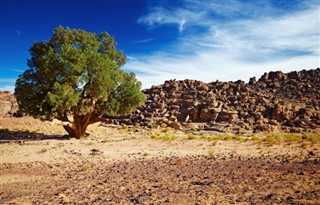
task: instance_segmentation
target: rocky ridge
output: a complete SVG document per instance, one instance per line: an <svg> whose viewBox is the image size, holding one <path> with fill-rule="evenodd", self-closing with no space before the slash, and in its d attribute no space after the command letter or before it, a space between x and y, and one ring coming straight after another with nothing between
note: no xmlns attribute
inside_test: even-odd
<svg viewBox="0 0 320 205"><path fill-rule="evenodd" d="M211 130L221 132L244 133L248 133L264 131L269 132L273 131L296 132L311 132L317 130L320 126L320 68L313 70L304 70L297 72L284 73L280 71L265 73L258 81L252 77L247 84L243 81L229 82L224 82L218 81L207 83L195 80L185 80L181 81L173 80L165 81L163 85L153 86L149 89L143 90L148 97L145 106L139 107L135 113L127 116L123 116L116 120L118 123L130 125L138 124L144 126L154 127L163 126L168 126L178 129L200 129Z"/></svg>

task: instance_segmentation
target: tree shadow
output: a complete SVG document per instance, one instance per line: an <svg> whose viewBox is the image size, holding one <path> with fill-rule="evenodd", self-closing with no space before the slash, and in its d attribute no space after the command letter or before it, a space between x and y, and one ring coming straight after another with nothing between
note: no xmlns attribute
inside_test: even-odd
<svg viewBox="0 0 320 205"><path fill-rule="evenodd" d="M33 141L52 140L68 140L72 138L68 135L51 135L40 133L33 132L27 131L13 131L6 129L1 129L0 132L0 144L5 143L20 141Z"/></svg>

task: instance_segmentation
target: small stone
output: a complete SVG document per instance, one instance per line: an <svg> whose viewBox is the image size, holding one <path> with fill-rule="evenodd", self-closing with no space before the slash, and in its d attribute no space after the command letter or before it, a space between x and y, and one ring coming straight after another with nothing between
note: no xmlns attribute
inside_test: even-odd
<svg viewBox="0 0 320 205"><path fill-rule="evenodd" d="M169 127L171 127L178 130L182 130L182 127L180 123L176 122L171 122L173 123L169 124Z"/></svg>

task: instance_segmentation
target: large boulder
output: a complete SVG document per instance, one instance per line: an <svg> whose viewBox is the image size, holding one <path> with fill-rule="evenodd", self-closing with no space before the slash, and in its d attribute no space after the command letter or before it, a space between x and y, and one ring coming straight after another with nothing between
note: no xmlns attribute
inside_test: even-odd
<svg viewBox="0 0 320 205"><path fill-rule="evenodd" d="M14 95L7 91L1 92L0 90L0 117L7 117L20 115L18 112L18 105L16 99Z"/></svg>

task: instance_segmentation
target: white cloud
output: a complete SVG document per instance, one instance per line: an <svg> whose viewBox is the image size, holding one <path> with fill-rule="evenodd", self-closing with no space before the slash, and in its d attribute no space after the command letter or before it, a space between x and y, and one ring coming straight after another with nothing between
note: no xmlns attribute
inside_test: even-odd
<svg viewBox="0 0 320 205"><path fill-rule="evenodd" d="M188 56L167 56L164 58L159 58L158 61L156 56L150 58L154 61L145 61L141 60L128 63L125 67L137 72L137 77L143 83L143 87L147 88L153 85L162 84L165 80L174 79L180 80L191 79L201 80L205 82L211 82L216 80L227 81L243 80L248 81L250 77L254 76L259 77L265 72L275 70L280 70L286 72L294 70L308 69L312 69L316 68L315 65L319 65L319 60L316 56L296 57L288 59L271 61L267 63L251 63L240 61L237 58L235 54L219 52L202 52L191 58Z"/></svg>
<svg viewBox="0 0 320 205"><path fill-rule="evenodd" d="M138 56L128 62L125 68L137 72L137 76L145 88L155 84L161 84L165 80L174 79L195 79L209 82L217 79L226 81L242 79L247 80L252 76L259 76L268 71L277 70L287 71L306 69L314 69L320 66L320 30L319 5L311 3L295 10L294 12L282 12L266 3L267 7L263 8L253 4L249 6L237 1L231 6L215 1L211 5L209 0L204 3L199 3L195 1L190 5L171 10L163 8L155 8L149 13L141 17L138 22L153 29L157 26L168 24L176 24L180 32L187 34L180 38L175 44L165 51L159 51L150 55ZM229 17L243 10L244 6L248 6L246 18L230 18L227 22L208 16L212 12ZM200 25L206 27L208 31L196 34L191 32L188 36L188 28L195 25Z"/></svg>

